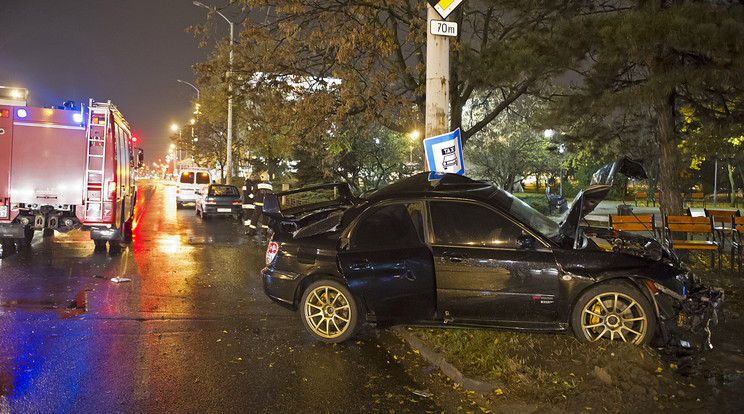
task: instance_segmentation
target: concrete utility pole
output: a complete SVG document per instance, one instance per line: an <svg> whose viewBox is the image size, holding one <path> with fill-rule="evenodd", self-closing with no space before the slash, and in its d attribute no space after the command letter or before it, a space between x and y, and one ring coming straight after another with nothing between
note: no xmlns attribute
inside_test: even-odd
<svg viewBox="0 0 744 414"><path fill-rule="evenodd" d="M432 6L428 4L427 9L427 45L426 68L426 101L425 124L425 137L429 138L449 132L449 38L442 36L433 35L428 28L431 27L431 21L440 19L438 13Z"/></svg>

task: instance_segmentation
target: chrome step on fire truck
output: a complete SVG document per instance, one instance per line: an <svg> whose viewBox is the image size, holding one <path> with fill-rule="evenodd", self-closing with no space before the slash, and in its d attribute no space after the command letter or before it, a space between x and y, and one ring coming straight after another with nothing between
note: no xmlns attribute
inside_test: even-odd
<svg viewBox="0 0 744 414"><path fill-rule="evenodd" d="M66 232L75 229L89 231L97 249L105 249L107 241L112 250L118 250L122 242L131 240L136 194L134 172L141 164L141 152L135 157L131 137L130 127L119 111L110 101L103 103L90 100L87 107L42 108L10 105L0 102L0 239L3 249L19 248L29 245L36 230L48 235L53 231Z"/></svg>

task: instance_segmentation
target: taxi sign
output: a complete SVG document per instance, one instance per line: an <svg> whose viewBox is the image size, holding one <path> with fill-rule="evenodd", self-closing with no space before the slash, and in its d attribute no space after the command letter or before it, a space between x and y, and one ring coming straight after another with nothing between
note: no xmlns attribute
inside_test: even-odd
<svg viewBox="0 0 744 414"><path fill-rule="evenodd" d="M464 170L460 130L459 128L452 132L429 138L423 140L425 151L428 171L444 173L464 174Z"/></svg>
<svg viewBox="0 0 744 414"><path fill-rule="evenodd" d="M428 2L437 12L445 20L449 15L463 0L427 0Z"/></svg>

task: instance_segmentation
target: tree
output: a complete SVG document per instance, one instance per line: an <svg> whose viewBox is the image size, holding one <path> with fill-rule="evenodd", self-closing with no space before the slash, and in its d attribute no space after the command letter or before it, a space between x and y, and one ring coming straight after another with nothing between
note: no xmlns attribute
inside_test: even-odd
<svg viewBox="0 0 744 414"><path fill-rule="evenodd" d="M568 98L559 101L553 119L562 118L575 128L573 132L577 142L592 145L592 140L607 137L587 134L593 127L600 130L608 124L613 130L628 125L643 125L637 120L645 118L653 122L653 137L659 148L659 181L662 195L661 206L664 214L680 214L682 210L679 173L683 167L681 147L684 142L684 118L679 111L686 107L694 108L706 130L727 131L708 136L717 140L741 131L742 109L737 103L742 99L744 72L744 12L742 4L724 0L716 1L641 0L628 4L626 9L569 19L557 29L565 39L574 34L589 52L573 65L581 77L581 86L569 92ZM635 122L626 122L636 116ZM619 133L608 137L616 138Z"/></svg>
<svg viewBox="0 0 744 414"><path fill-rule="evenodd" d="M506 191L513 191L512 187L520 181L519 177L534 175L539 178L542 174L557 175L563 170L561 153L550 137L534 123L531 117L541 111L542 102L536 99L522 98L516 102L471 139L471 145L464 147L466 174L472 177L491 180ZM478 112L483 107L478 107L467 113L464 119L464 123L473 122L471 118L480 119Z"/></svg>
<svg viewBox="0 0 744 414"><path fill-rule="evenodd" d="M243 85L235 89L236 96L245 93L245 99L250 100L251 91L281 84L280 78L295 77L312 84L314 95L321 89L331 92L313 100L321 101L311 111L287 110L281 112L287 124L294 123L292 142L304 140L311 134L328 134L340 137L344 131L334 131L335 126L345 124L342 118L359 116L361 121L371 125L377 123L397 132L409 133L422 123L425 105L425 77L426 1L394 0L384 2L291 0L242 0L248 14L261 17L245 22L238 44L235 48L234 81ZM464 143L516 100L527 93L536 92L554 75L562 71L570 56L563 41L552 36L551 26L557 21L575 13L578 0L525 1L521 0L467 2L459 6L454 16L461 29L451 48L452 74L451 91L452 129L462 127L463 107L481 105L477 98L499 101L481 118L461 130ZM200 73L225 74L225 53L196 68ZM262 82L255 82L255 74L261 74ZM327 84L329 79L338 80L333 84Z"/></svg>

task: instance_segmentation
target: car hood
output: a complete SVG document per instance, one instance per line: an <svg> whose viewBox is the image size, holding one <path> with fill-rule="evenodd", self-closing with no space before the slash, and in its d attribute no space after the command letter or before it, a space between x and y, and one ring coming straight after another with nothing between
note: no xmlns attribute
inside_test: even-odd
<svg viewBox="0 0 744 414"><path fill-rule="evenodd" d="M578 227L581 220L595 209L598 204L603 200L609 192L614 182L615 177L619 172L631 178L636 178L643 179L647 178L645 171L639 162L623 157L603 166L593 174L591 185L578 193L573 202L569 211L560 226L562 235L572 235Z"/></svg>

